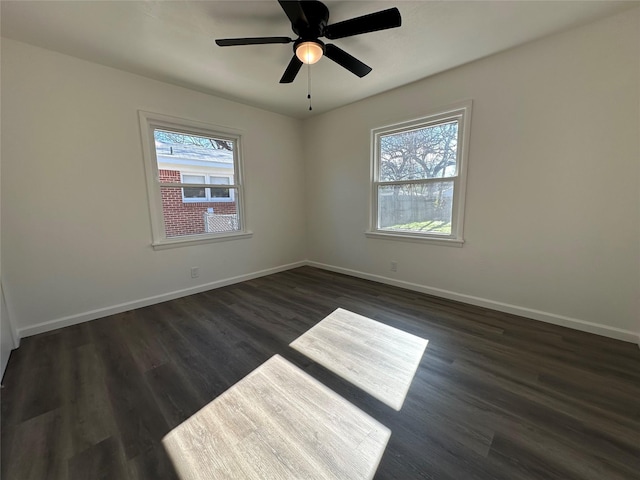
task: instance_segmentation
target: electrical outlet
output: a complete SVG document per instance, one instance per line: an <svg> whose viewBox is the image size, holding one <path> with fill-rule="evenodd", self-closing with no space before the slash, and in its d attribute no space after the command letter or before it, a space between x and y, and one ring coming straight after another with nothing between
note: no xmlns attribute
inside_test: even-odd
<svg viewBox="0 0 640 480"><path fill-rule="evenodd" d="M391 271L393 272L397 272L398 265L396 261L391 261L390 268Z"/></svg>
<svg viewBox="0 0 640 480"><path fill-rule="evenodd" d="M199 276L199 267L192 267L191 270L191 278L198 278Z"/></svg>

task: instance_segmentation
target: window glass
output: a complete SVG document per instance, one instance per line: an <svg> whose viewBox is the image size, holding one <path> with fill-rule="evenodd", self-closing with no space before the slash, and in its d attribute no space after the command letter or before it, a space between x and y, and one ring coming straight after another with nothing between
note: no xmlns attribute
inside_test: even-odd
<svg viewBox="0 0 640 480"><path fill-rule="evenodd" d="M413 130L380 136L380 181L392 181L450 177L456 175L457 165L457 150L458 122L454 121Z"/></svg>
<svg viewBox="0 0 640 480"><path fill-rule="evenodd" d="M378 199L379 211L378 227L382 230L387 230L399 232L428 233L442 235L451 235L452 203L454 188L453 182L434 182L426 184L411 184L379 186L379 195Z"/></svg>

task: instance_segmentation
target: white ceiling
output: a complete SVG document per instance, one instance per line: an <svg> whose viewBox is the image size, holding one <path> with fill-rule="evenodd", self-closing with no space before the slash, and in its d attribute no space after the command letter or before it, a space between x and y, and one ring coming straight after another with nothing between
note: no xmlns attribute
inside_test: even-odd
<svg viewBox="0 0 640 480"><path fill-rule="evenodd" d="M399 28L331 41L372 67L373 72L361 79L325 58L311 68L313 112L308 111L306 66L301 71L293 84L279 84L279 80L292 55L292 44L222 47L214 45L215 38L266 36L295 36L285 15L276 0L236 1L24 1L2 0L0 4L2 36L124 70L299 118L327 111L541 37L637 6L639 2L595 1L344 1L326 0L332 23L395 6L401 11L403 25Z"/></svg>

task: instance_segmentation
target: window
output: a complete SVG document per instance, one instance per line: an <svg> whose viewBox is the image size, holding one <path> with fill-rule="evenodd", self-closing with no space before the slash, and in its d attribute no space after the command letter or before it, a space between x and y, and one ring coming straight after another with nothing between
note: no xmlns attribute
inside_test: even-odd
<svg viewBox="0 0 640 480"><path fill-rule="evenodd" d="M233 191L228 188L221 188L189 187L182 189L182 199L184 203L199 202L229 202L234 201ZM231 177L214 176L203 174L193 175L195 174L182 174L182 183L195 184L203 184L226 185L234 184Z"/></svg>
<svg viewBox="0 0 640 480"><path fill-rule="evenodd" d="M139 112L142 135L147 187L151 217L154 248L164 248L183 245L247 237L252 234L246 230L243 211L242 195L240 143L241 137L237 132L187 120L146 112Z"/></svg>
<svg viewBox="0 0 640 480"><path fill-rule="evenodd" d="M375 237L417 240L461 246L463 242L463 222L467 151L471 110L471 101L416 120L372 130L372 164L371 227L368 236Z"/></svg>

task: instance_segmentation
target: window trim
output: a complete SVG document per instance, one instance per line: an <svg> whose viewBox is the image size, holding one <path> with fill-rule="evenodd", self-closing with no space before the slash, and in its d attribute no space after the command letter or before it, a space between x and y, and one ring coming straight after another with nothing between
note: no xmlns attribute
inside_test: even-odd
<svg viewBox="0 0 640 480"><path fill-rule="evenodd" d="M191 120L147 111L139 110L138 113L141 132L141 139L151 226L152 239L151 244L155 250L246 238L250 238L253 234L247 227L247 219L244 207L244 192L242 152L242 131ZM240 229L235 232L211 233L173 237L166 237L161 193L154 134L154 129L160 129L173 131L180 133L230 140L234 142L234 183L228 187L237 189L235 199ZM162 186L183 188L185 184L162 183Z"/></svg>
<svg viewBox="0 0 640 480"><path fill-rule="evenodd" d="M197 172L188 172L180 171L181 183L186 184L189 182L184 182L184 176L203 176L206 181L202 184L197 184L196 188L203 187L205 188L205 198L184 197L184 188L189 188L189 186L195 186L195 183L190 183L181 190L182 202L185 203L230 203L235 201L235 190L229 185L233 185L231 180L233 177L232 175L218 174L212 174ZM229 188L229 197L212 197L211 198L209 188ZM229 183L225 184L215 184L211 183L211 177L218 178L226 178ZM211 187L212 185L221 186L223 187Z"/></svg>
<svg viewBox="0 0 640 480"><path fill-rule="evenodd" d="M472 101L468 100L435 110L431 113L416 119L391 124L371 130L370 209L369 229L364 233L368 238L417 242L461 247L464 242L464 208L465 204L469 138L472 107ZM457 176L429 179L423 179L392 182L379 182L380 137L388 135L413 130L443 123L458 119ZM436 181L453 181L454 189L452 211L452 231L450 235L395 231L378 228L378 187L385 184L420 183L430 183Z"/></svg>

